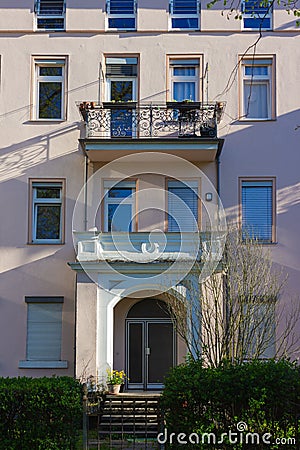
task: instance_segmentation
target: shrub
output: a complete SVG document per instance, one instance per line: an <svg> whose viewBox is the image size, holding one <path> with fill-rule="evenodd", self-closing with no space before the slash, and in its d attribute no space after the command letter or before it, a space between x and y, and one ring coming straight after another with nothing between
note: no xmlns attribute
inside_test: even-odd
<svg viewBox="0 0 300 450"><path fill-rule="evenodd" d="M297 439L299 432L297 421L299 417L300 395L300 371L298 366L285 360L277 361L257 361L236 365L226 362L215 368L204 367L201 361L190 361L171 370L165 381L165 387L162 398L162 406L165 412L166 426L169 434L174 432L175 434L184 433L188 436L192 433L196 433L201 437L202 433L214 433L217 437L231 430L235 432L239 431L236 426L240 421L246 422L249 432L255 432L260 434L269 433L274 437L292 437ZM232 446L228 444L221 444L216 448L266 448L270 449L285 448L275 444L248 446L239 442ZM196 448L213 448L209 445L201 444L201 439Z"/></svg>
<svg viewBox="0 0 300 450"><path fill-rule="evenodd" d="M0 450L69 450L75 447L82 416L81 385L71 377L35 378L0 378Z"/></svg>

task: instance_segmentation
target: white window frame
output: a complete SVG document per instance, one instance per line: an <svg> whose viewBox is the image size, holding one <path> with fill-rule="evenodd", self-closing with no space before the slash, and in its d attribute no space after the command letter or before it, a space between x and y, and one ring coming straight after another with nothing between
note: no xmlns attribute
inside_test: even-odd
<svg viewBox="0 0 300 450"><path fill-rule="evenodd" d="M174 13L174 0L169 0L169 31L173 30L177 31L186 30L195 31L200 30L200 2L201 1L197 0L197 12L194 14L185 15L183 14L178 14ZM172 19L188 19L186 18L197 19L198 21L198 25L196 28L188 27L173 27L172 24Z"/></svg>
<svg viewBox="0 0 300 450"><path fill-rule="evenodd" d="M40 368L52 368L63 369L68 367L68 361L61 359L62 341L63 307L64 297L24 297L27 304L27 326L26 349L26 360L19 361L19 368L29 369ZM42 354L40 348L35 348L34 341L38 341L39 345L44 341L45 347ZM47 311L46 316L39 318L39 314L43 309L44 306ZM47 348L48 339L56 348ZM43 335L39 336L34 334L39 333L39 326L43 331ZM47 324L55 324L47 330ZM37 327L32 326L37 324Z"/></svg>
<svg viewBox="0 0 300 450"><path fill-rule="evenodd" d="M240 117L241 120L252 121L259 121L274 120L274 106L273 77L274 63L273 58L266 58L262 59L257 58L253 59L243 59L241 64L242 76L242 85L240 102L241 106L240 111L241 112ZM245 98L245 85L251 86L258 85L267 85L267 96L266 100L267 112L267 117L251 117L247 114L246 116L248 105ZM267 75L246 75L246 67L267 67Z"/></svg>
<svg viewBox="0 0 300 450"><path fill-rule="evenodd" d="M132 96L132 102L136 102L137 94L137 77L107 77L106 80L106 101L110 102L112 100L111 97L111 82L114 81L131 81L132 83L132 91L133 95ZM135 118L136 112L134 109L131 111L132 117L132 133L131 137L136 139L137 135L137 130ZM111 132L107 130L106 136L107 134L107 137L112 137ZM109 114L107 118L110 123L111 116ZM121 103L120 103L116 105L120 105L120 109L122 109L121 107Z"/></svg>
<svg viewBox="0 0 300 450"><path fill-rule="evenodd" d="M180 187L190 189L194 192L197 197L197 216L195 219L196 223L198 224L198 228L194 230L189 230L187 231L190 232L197 232L199 228L200 219L199 196L199 192L200 187L199 184L199 180L193 179L195 180L185 180L167 179L167 208L168 212L167 217L167 232L179 232L177 231L170 231L169 226L169 222L168 215L170 214L169 209L169 197L170 187ZM178 231L181 232L186 232L187 230L183 229L182 229ZM191 209L191 214L193 214L192 210ZM187 207L188 209L188 204Z"/></svg>
<svg viewBox="0 0 300 450"><path fill-rule="evenodd" d="M64 214L64 185L63 181L32 181L31 188L32 207L31 232L31 243L38 244L63 244L63 236ZM60 235L58 239L40 239L36 237L37 231L37 213L39 205L60 205L60 228L59 233ZM60 189L60 198L37 198L37 188L50 188L52 187Z"/></svg>
<svg viewBox="0 0 300 450"><path fill-rule="evenodd" d="M195 99L191 101L199 101L199 97L200 89L199 90L200 82L199 76L200 66L200 58L169 58L169 72L170 86L169 90L171 99L171 101L175 101L174 94L174 83L187 82L193 82L195 85ZM191 76L180 76L174 75L174 68L178 67L195 67L195 75ZM180 61L183 61L182 65L180 65ZM190 100L189 98L184 100ZM196 60L198 61L196 64Z"/></svg>
<svg viewBox="0 0 300 450"><path fill-rule="evenodd" d="M111 14L110 11L110 0L106 0L106 13L107 11L106 18L106 30L113 31L121 31L136 30L137 26L137 0L132 0L133 2L133 8L134 12L131 14ZM109 24L109 19L123 19L121 18L127 19L131 19L133 18L135 22L135 26L133 28L131 27L122 28L110 27Z"/></svg>
<svg viewBox="0 0 300 450"><path fill-rule="evenodd" d="M253 9L254 10L250 12L246 12L247 6L247 1L243 0L241 5L242 9L242 20L241 22L242 26L242 30L251 31L255 31L259 30L264 31L272 30L273 26L273 11L271 8L266 15L264 13L260 18L259 7L257 10ZM261 19L270 19L270 27L246 27L245 24L245 19L257 19L258 21Z"/></svg>
<svg viewBox="0 0 300 450"><path fill-rule="evenodd" d="M258 187L271 187L271 201L272 201L270 213L271 219L271 228L270 239L266 239L255 237L259 243L264 244L273 244L276 240L275 236L276 222L276 185L275 178L269 177L271 178L240 178L240 225L242 232L243 230L243 188L251 188L251 183L253 186L253 188ZM251 239L251 230L249 236ZM245 184L248 183L248 186Z"/></svg>
<svg viewBox="0 0 300 450"><path fill-rule="evenodd" d="M118 181L114 180L105 180L104 183L104 215L103 213L104 231L109 233L108 226L108 205L113 204L127 204L131 205L132 209L132 231L130 232L135 232L137 227L136 224L136 198L137 184L135 180L122 180ZM108 195L109 190L113 188L118 188L116 187L127 188L132 188L132 195L129 197L110 198Z"/></svg>
<svg viewBox="0 0 300 450"><path fill-rule="evenodd" d="M66 58L56 59L48 59L34 58L33 65L34 63L34 81L35 85L33 99L34 108L33 115L33 119L39 121L47 121L51 122L64 121L66 117L65 116L65 88L66 66ZM40 83L44 82L52 82L61 83L61 113L59 118L40 118L39 115L39 95ZM41 67L62 67L62 76L42 76L39 71Z"/></svg>
<svg viewBox="0 0 300 450"><path fill-rule="evenodd" d="M65 30L65 26L66 18L65 20L66 4L66 0L63 1L63 9L61 14L56 13L50 14L43 14L40 10L40 6L41 2L45 1L45 3L55 3L55 0L43 0L35 0L35 30L38 31L43 31L47 32L56 31L63 31ZM49 19L49 24L52 19L62 19L63 21L63 27L56 28L48 27L39 27L38 24L39 19L45 19L45 20Z"/></svg>
<svg viewBox="0 0 300 450"><path fill-rule="evenodd" d="M133 102L136 101L137 95L136 96L137 81L137 77L107 77L106 81L107 85L106 94L106 101L111 101L111 82L114 81L124 81L124 82L128 81L132 81L133 98L132 99Z"/></svg>

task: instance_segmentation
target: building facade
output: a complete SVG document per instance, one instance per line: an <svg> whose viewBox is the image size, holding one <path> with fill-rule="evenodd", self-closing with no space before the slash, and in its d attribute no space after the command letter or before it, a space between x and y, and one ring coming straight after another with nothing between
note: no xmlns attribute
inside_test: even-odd
<svg viewBox="0 0 300 450"><path fill-rule="evenodd" d="M227 18L218 2L210 9L205 2L168 0L116 0L62 1L24 0L20 2L2 1L0 22L1 168L1 340L0 375L5 376L75 375L81 379L91 374L102 376L108 368L125 369L130 378L129 388L147 389L160 388L167 368L184 360L187 348L176 335L165 302L164 287L178 286L186 297L190 294L184 281L191 275L192 262L200 258L203 267L207 236L224 230L225 218L254 229L257 236L271 251L273 261L289 273L288 290L293 296L299 292L300 242L298 237L299 207L299 93L300 74L298 68L300 36L293 17L277 4L271 9L245 5L243 19ZM217 237L222 246L222 233Z"/></svg>

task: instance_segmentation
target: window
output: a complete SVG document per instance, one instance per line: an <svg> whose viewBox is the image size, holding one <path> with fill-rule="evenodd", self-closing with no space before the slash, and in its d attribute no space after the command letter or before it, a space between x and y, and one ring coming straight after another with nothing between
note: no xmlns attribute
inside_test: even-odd
<svg viewBox="0 0 300 450"><path fill-rule="evenodd" d="M27 334L26 361L20 361L19 368L36 368L40 367L49 368L67 368L67 361L61 361L62 320L62 310L64 297L24 297L27 304Z"/></svg>
<svg viewBox="0 0 300 450"><path fill-rule="evenodd" d="M272 12L270 4L267 0L244 0L242 4L243 20L243 29L250 29L255 30L259 29L266 30L271 29L272 25L271 22L272 16Z"/></svg>
<svg viewBox="0 0 300 450"><path fill-rule="evenodd" d="M168 180L168 232L190 232L198 230L198 181L185 181L185 182L173 180Z"/></svg>
<svg viewBox="0 0 300 450"><path fill-rule="evenodd" d="M274 118L274 96L272 82L272 73L273 69L272 58L268 59L250 59L242 61L243 84L242 113L242 118L253 120L266 120Z"/></svg>
<svg viewBox="0 0 300 450"><path fill-rule="evenodd" d="M31 185L32 210L31 229L32 233L30 241L33 243L63 243L63 205L64 199L63 197L64 185L63 181L55 182L50 182L34 181Z"/></svg>
<svg viewBox="0 0 300 450"><path fill-rule="evenodd" d="M267 359L274 358L276 351L276 324L275 317L276 299L264 296L252 296L251 301L243 305L243 318L241 332L245 343L246 359L254 359L252 358Z"/></svg>
<svg viewBox="0 0 300 450"><path fill-rule="evenodd" d="M183 30L187 29L192 30L199 30L199 15L200 9L198 0L170 0L170 29L176 29Z"/></svg>
<svg viewBox="0 0 300 450"><path fill-rule="evenodd" d="M132 232L136 230L135 221L135 214L136 210L135 203L136 181L122 181L118 183L105 181L104 184L105 193L104 206L104 227L105 231L123 232L122 231Z"/></svg>
<svg viewBox="0 0 300 450"><path fill-rule="evenodd" d="M40 120L64 120L65 118L64 92L65 88L64 84L65 74L65 59L59 60L35 60L35 75L36 79L35 98L35 111L34 118Z"/></svg>
<svg viewBox="0 0 300 450"><path fill-rule="evenodd" d="M36 22L36 30L53 31L60 31L65 29L65 4L64 0L37 0L35 4Z"/></svg>
<svg viewBox="0 0 300 450"><path fill-rule="evenodd" d="M274 202L274 180L241 180L241 196L242 230L245 237L248 236L263 243L270 243L274 241L274 215L275 211Z"/></svg>
<svg viewBox="0 0 300 450"><path fill-rule="evenodd" d="M107 0L107 29L124 30L136 30L136 4L135 0Z"/></svg>
<svg viewBox="0 0 300 450"><path fill-rule="evenodd" d="M136 132L135 120L135 103L137 95L137 67L138 59L135 57L125 57L121 58L117 57L106 57L106 97L107 101L115 103L110 112L110 136L123 138L126 137L134 137ZM122 108L122 102L129 102L129 107L123 106Z"/></svg>
<svg viewBox="0 0 300 450"><path fill-rule="evenodd" d="M170 82L171 80L170 91L171 99L177 101L189 100L194 101L199 101L199 59L171 59L169 64L170 70Z"/></svg>

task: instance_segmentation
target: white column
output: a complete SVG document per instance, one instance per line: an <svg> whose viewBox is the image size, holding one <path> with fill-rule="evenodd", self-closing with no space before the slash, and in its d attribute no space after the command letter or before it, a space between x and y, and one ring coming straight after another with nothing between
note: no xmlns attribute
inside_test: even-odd
<svg viewBox="0 0 300 450"><path fill-rule="evenodd" d="M100 383L105 383L107 375L107 369L113 369L113 347L114 325L113 309L116 302L115 295L114 295L99 287L97 288L97 324L96 347L96 356L97 376Z"/></svg>

